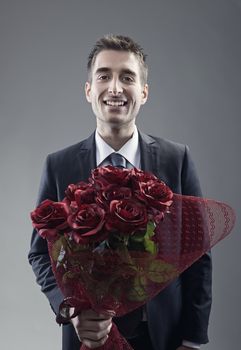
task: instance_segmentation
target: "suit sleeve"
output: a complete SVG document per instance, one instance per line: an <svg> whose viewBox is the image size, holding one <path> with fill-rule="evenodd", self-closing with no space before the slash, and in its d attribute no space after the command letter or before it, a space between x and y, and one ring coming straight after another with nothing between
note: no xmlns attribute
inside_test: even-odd
<svg viewBox="0 0 241 350"><path fill-rule="evenodd" d="M183 308L183 318L182 322L183 328L183 339L193 342L204 344L208 342L208 337L207 332L211 307L212 295L211 285L212 281L212 271L211 254L209 252L205 254L182 274ZM182 194L196 196L201 196L201 192L200 185L195 168L190 155L188 147L186 147L182 170Z"/></svg>
<svg viewBox="0 0 241 350"><path fill-rule="evenodd" d="M40 237L36 230L33 230L31 242L31 247L28 256L29 261L35 274L37 283L41 286L41 291L45 294L48 299L52 309L58 315L59 306L63 299L62 293L58 287L54 276L52 271L51 264L46 241ZM50 157L48 156L45 163L42 175L37 203L38 206L42 201L46 199L50 199L55 201L59 200L57 194L57 189L56 182L54 178L53 173L51 169Z"/></svg>

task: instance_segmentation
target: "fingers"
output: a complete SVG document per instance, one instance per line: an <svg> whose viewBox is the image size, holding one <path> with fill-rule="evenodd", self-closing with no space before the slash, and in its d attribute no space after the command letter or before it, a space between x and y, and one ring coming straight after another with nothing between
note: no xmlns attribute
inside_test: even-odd
<svg viewBox="0 0 241 350"><path fill-rule="evenodd" d="M94 332L92 331L81 331L83 330L78 331L80 341L88 347L92 349L102 346L106 342L108 338L108 333L109 335L112 325L111 323L108 327L102 330Z"/></svg>
<svg viewBox="0 0 241 350"><path fill-rule="evenodd" d="M100 340L99 341L95 341L87 339L80 340L85 346L91 349L94 349L99 347L103 345L104 345L108 338L108 335L106 336Z"/></svg>
<svg viewBox="0 0 241 350"><path fill-rule="evenodd" d="M78 329L79 330L85 330L97 332L103 330L108 327L111 323L112 321L112 317L102 314L98 314L92 310L86 310L82 312L76 317L71 320L74 327Z"/></svg>
<svg viewBox="0 0 241 350"><path fill-rule="evenodd" d="M71 320L74 327L78 337L80 341L88 347L92 349L100 346L104 344L108 338L108 333L109 335L112 325L112 317L106 314L99 314L92 310L85 310L76 317Z"/></svg>

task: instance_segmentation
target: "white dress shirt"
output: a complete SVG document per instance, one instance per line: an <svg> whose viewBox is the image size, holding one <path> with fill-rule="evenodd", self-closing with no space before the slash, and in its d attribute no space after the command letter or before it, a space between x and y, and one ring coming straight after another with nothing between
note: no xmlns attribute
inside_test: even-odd
<svg viewBox="0 0 241 350"><path fill-rule="evenodd" d="M139 135L136 126L135 126L133 135L132 136L118 151L118 153L122 155L127 161L127 167L128 169L128 164L129 162L129 167L135 167L140 168L141 164L140 163L140 156ZM100 166L104 166L110 163L105 159L112 153L116 151L103 140L96 130L95 134L96 148L96 157L97 167Z"/></svg>
<svg viewBox="0 0 241 350"><path fill-rule="evenodd" d="M139 135L135 125L133 136L118 150L118 153L122 155L127 161L127 168L132 167L141 168L140 154ZM97 166L105 166L110 164L106 159L110 154L116 151L103 140L96 130L95 134L96 150L96 160ZM185 346L196 349L200 349L200 344L195 343L183 340L182 344ZM146 320L146 310L144 307L143 320Z"/></svg>

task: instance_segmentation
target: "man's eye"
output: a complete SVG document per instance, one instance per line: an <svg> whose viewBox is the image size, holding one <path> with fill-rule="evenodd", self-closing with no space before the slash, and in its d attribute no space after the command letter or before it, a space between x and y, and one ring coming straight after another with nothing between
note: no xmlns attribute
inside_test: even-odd
<svg viewBox="0 0 241 350"><path fill-rule="evenodd" d="M99 77L98 75L98 80L108 80L109 78L109 76L107 75L100 75Z"/></svg>
<svg viewBox="0 0 241 350"><path fill-rule="evenodd" d="M122 79L124 82L129 82L129 83L134 81L134 79L130 76L123 76Z"/></svg>

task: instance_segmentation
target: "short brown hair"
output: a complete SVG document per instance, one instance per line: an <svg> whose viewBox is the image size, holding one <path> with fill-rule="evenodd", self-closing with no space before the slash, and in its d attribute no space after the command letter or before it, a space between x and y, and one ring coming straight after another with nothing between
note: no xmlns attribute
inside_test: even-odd
<svg viewBox="0 0 241 350"><path fill-rule="evenodd" d="M146 58L147 56L144 52L141 46L129 37L125 36L119 35L108 34L98 40L88 56L88 62L87 66L89 78L91 77L91 70L97 56L101 51L106 50L126 51L134 54L137 58L139 62L140 66L141 80L144 85L147 81L148 69L146 62Z"/></svg>

